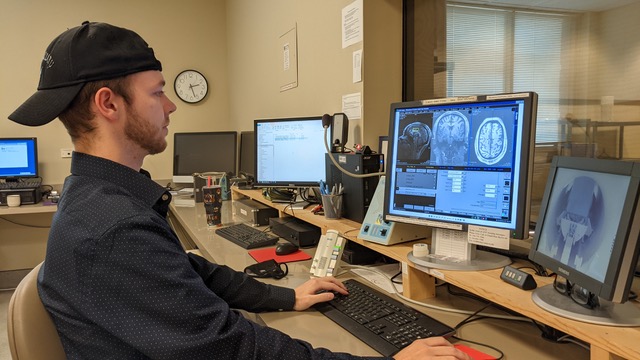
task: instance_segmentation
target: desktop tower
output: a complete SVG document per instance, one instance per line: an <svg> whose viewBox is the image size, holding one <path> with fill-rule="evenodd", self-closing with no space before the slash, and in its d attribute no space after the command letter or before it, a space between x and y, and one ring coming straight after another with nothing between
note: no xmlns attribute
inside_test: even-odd
<svg viewBox="0 0 640 360"><path fill-rule="evenodd" d="M379 180L379 176L374 176L362 178L356 178L345 174L333 164L329 156L333 156L340 166L352 173L359 174L378 173L380 168L380 154L335 153L326 154L326 182L330 189L336 184L342 184L344 189L343 194L343 216L351 220L361 223L364 219L376 189Z"/></svg>

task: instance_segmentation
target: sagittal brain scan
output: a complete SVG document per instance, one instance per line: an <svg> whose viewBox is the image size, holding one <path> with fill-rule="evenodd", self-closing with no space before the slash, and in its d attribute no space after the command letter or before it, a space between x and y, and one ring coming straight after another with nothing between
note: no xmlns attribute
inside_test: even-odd
<svg viewBox="0 0 640 360"><path fill-rule="evenodd" d="M481 162L488 165L492 165L502 160L507 151L507 132L503 120L497 117L488 117L482 122L477 131L475 139L475 152L478 159Z"/></svg>
<svg viewBox="0 0 640 360"><path fill-rule="evenodd" d="M403 131L398 140L398 157L406 161L414 161L423 162L427 160L429 155L429 146L431 141L432 131L426 124L416 121L405 126Z"/></svg>
<svg viewBox="0 0 640 360"><path fill-rule="evenodd" d="M590 260L598 246L598 241L593 239L594 235L598 232L598 227L602 222L604 214L604 205L602 197L602 192L597 182L590 177L581 176L576 178L562 189L557 200L553 205L552 213L555 218L554 228L555 232L554 241L549 242L548 254L554 258L577 269Z"/></svg>
<svg viewBox="0 0 640 360"><path fill-rule="evenodd" d="M469 119L465 115L458 111L446 111L434 121L433 142L431 152L431 157L436 164L441 165L466 165L468 158L468 151L469 145L468 141L469 127Z"/></svg>

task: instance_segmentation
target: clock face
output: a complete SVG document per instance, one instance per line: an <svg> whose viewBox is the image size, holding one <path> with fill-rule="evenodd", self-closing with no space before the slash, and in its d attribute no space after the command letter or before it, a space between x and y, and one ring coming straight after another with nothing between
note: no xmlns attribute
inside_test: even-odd
<svg viewBox="0 0 640 360"><path fill-rule="evenodd" d="M200 72L193 70L184 70L176 78L174 84L174 90L180 99L188 103L196 103L202 101L206 96L208 92L208 84L206 79Z"/></svg>

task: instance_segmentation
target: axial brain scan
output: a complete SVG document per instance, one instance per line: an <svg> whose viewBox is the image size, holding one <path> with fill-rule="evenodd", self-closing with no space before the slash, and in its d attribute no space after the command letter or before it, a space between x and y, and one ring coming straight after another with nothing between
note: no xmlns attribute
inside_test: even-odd
<svg viewBox="0 0 640 360"><path fill-rule="evenodd" d="M458 111L447 111L438 117L434 124L434 132L432 150L432 158L437 165L464 165L467 161L469 125L469 119Z"/></svg>
<svg viewBox="0 0 640 360"><path fill-rule="evenodd" d="M502 160L507 151L507 132L503 120L497 117L491 117L485 119L478 128L475 140L475 152L479 161L488 165L492 165Z"/></svg>

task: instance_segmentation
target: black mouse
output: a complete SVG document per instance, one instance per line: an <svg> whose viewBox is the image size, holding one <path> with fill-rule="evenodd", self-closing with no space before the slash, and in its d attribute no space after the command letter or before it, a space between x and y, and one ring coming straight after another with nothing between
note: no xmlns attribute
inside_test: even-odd
<svg viewBox="0 0 640 360"><path fill-rule="evenodd" d="M290 242L282 242L284 243L279 243L276 245L276 249L275 251L276 255L287 255L292 253L298 250L299 248L298 246Z"/></svg>

